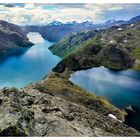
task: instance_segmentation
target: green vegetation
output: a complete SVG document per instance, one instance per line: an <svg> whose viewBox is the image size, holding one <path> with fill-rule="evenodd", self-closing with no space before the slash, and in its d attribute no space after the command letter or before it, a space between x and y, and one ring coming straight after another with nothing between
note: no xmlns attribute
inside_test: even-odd
<svg viewBox="0 0 140 140"><path fill-rule="evenodd" d="M119 69L119 70L128 68L133 66L134 60L128 53L123 50L119 48L115 45L108 45L107 47L103 47L98 44L99 45L93 45L89 44L91 45L87 45L87 47L82 47L77 51L61 61L58 64L53 70L53 71L60 72L64 72L67 68L70 70L74 71L82 69L85 69L93 67L97 67L102 65L106 67L108 67L114 69Z"/></svg>
<svg viewBox="0 0 140 140"><path fill-rule="evenodd" d="M132 56L133 56L137 59L140 60L140 46L136 48L131 52Z"/></svg>
<svg viewBox="0 0 140 140"><path fill-rule="evenodd" d="M54 45L49 48L53 53L59 55L57 56L63 57L63 58L67 56L73 52L77 49L79 48L79 47L84 41L89 39L90 38L94 37L98 32L99 31L94 31L94 30L92 31L88 31L77 33L72 34L63 39L58 43Z"/></svg>
<svg viewBox="0 0 140 140"><path fill-rule="evenodd" d="M64 72L68 67L68 69L73 71L93 67L102 66L100 65L114 69L119 69L119 70L123 69L134 68L139 69L140 65L139 63L135 65L135 59L140 60L140 42L139 38L140 34L140 22L138 22L132 25L122 25L119 27L115 26L98 32L91 37L87 39L83 37L82 43L77 43L78 34L69 36L65 40L64 38L65 42L63 45L63 41L60 41L59 43L52 47L56 54L60 56L65 56L65 57L53 70L57 72ZM68 40L71 38L71 40L75 40L75 43L70 46L69 44L72 43ZM64 51L60 51L62 47Z"/></svg>

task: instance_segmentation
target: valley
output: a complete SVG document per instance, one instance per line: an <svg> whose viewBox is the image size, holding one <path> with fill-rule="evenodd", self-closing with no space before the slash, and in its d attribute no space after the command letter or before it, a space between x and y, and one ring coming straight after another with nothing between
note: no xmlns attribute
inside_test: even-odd
<svg viewBox="0 0 140 140"><path fill-rule="evenodd" d="M137 16L127 21L119 20L118 21L112 20L107 21L101 24L95 24L91 22L84 22L78 23L74 21L63 24L63 23L55 21L47 25L39 26L32 25L28 26L18 26L7 22L1 21L0 31L2 35L0 38L0 52L1 56L0 67L0 73L3 73L0 77L0 136L140 136L139 113L139 103L140 65L140 48L139 44L140 30L140 18ZM114 115L117 119L114 119L109 116ZM13 51L12 56L10 53L11 49Z"/></svg>
<svg viewBox="0 0 140 140"><path fill-rule="evenodd" d="M38 33L28 33L27 36L29 40L35 44L32 47L28 48L22 48L22 51L20 48L20 52L16 52L16 54L11 55L7 57L3 60L1 60L0 67L0 73L4 73L1 75L0 76L0 88L7 87L15 87L20 88L24 87L29 84L35 82L37 82L41 80L45 77L45 75L50 73L52 68L60 61L60 58L54 55L49 51L48 47L52 45L54 43L43 39L41 35Z"/></svg>

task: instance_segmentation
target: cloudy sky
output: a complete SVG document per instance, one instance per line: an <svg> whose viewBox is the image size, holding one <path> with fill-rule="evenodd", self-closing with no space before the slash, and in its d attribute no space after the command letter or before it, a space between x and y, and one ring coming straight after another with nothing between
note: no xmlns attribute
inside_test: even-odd
<svg viewBox="0 0 140 140"><path fill-rule="evenodd" d="M13 23L21 25L27 25L45 24L49 23L53 21L59 21L63 22L74 21L80 22L88 20L96 23L103 22L109 19L117 19L115 20L122 19L127 20L131 18L140 14L140 4L122 4L124 3L118 4L105 4L101 3L97 4L81 4L76 3L72 4L0 4L0 19L3 20Z"/></svg>

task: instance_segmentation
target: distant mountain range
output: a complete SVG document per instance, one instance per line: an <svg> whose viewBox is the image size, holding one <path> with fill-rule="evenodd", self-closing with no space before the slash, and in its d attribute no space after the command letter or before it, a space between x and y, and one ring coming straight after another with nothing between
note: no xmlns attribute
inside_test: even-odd
<svg viewBox="0 0 140 140"><path fill-rule="evenodd" d="M97 30L97 31L109 28L113 26L119 26L123 24L132 24L136 22L140 21L140 16L137 16L127 21L121 20L109 20L104 23L100 24L96 24L92 22L88 21L77 23L76 21L64 23L58 21L54 21L46 25L39 26L28 26L20 27L16 25L0 20L0 56L1 56L8 53L6 52L11 52L15 49L22 47L28 47L33 45L27 38L26 36L28 32L38 32L46 39L50 41L57 42L64 38L64 37L69 35L73 33L82 32L92 30ZM81 34L81 39L83 36L83 34Z"/></svg>
<svg viewBox="0 0 140 140"><path fill-rule="evenodd" d="M116 19L107 20L107 21L103 23L97 24L91 21L86 21L79 23L75 21L63 23L59 21L54 21L48 24L48 25L53 26L69 25L82 25L86 27L93 27L94 26L96 28L101 28L99 29L104 28L105 28L113 26L117 26L122 24L126 24L135 22L140 21L140 15L139 15L135 17L134 17L127 21L123 20L114 20Z"/></svg>
<svg viewBox="0 0 140 140"><path fill-rule="evenodd" d="M28 32L38 32L46 39L50 41L56 42L59 41L66 36L72 33L88 30L94 29L95 30L100 30L108 28L114 26L119 26L123 24L128 24L133 23L139 21L140 21L140 16L137 16L127 21L121 20L109 20L104 23L98 24L92 23L94 22L87 21L79 23L78 23L75 21L71 22L63 23L59 21L54 21L46 25L39 26L39 25L31 26L27 26L21 27Z"/></svg>
<svg viewBox="0 0 140 140"><path fill-rule="evenodd" d="M139 21L140 21L140 15L139 15L135 17L134 17L127 22L129 23L133 23Z"/></svg>

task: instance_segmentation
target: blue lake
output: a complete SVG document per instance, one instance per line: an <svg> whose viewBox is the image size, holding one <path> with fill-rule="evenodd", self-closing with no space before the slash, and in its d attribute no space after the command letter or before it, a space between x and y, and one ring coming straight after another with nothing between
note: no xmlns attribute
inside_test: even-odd
<svg viewBox="0 0 140 140"><path fill-rule="evenodd" d="M109 69L104 67L99 67L97 68L93 68L91 69L78 71L72 74L70 80L74 83L87 90L88 91L97 95L105 98L117 107L122 108L126 107L130 105L136 108L137 112L132 115L131 116L127 121L127 124L140 130L140 71L131 70L115 71Z"/></svg>
<svg viewBox="0 0 140 140"><path fill-rule="evenodd" d="M44 78L45 75L51 72L51 70L60 60L60 58L54 55L49 51L48 47L54 44L54 43L43 39L41 35L38 33L30 33L26 36L28 36L29 40L35 44L35 45L29 48L22 48L19 53L14 54L8 57L0 62L0 88L5 87L13 87L13 86L18 88L26 86L27 84L39 81Z"/></svg>
<svg viewBox="0 0 140 140"><path fill-rule="evenodd" d="M74 82L73 83L77 84L88 91L96 94L97 95L104 97L107 99L112 103L117 106L121 108L122 107L130 105L134 105L138 107L140 106L140 72L138 71L133 70L115 71L109 69L104 67L99 67L97 68L93 68L88 70L84 70L78 71L72 74L70 80Z"/></svg>

